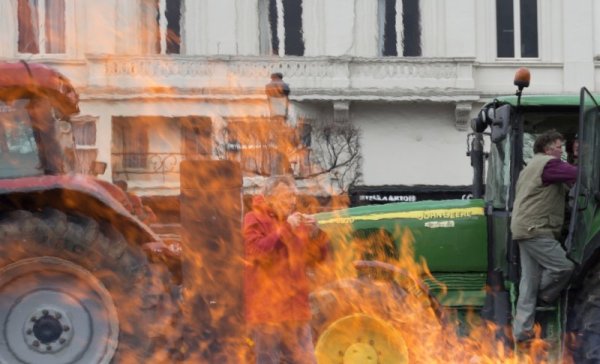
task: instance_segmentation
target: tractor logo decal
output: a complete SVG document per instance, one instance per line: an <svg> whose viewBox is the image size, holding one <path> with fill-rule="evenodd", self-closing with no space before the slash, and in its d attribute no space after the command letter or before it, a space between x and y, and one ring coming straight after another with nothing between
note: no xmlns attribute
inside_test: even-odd
<svg viewBox="0 0 600 364"><path fill-rule="evenodd" d="M431 221L425 222L424 226L428 228L434 229L439 228L451 228L455 227L455 221L453 220L446 220L444 221Z"/></svg>
<svg viewBox="0 0 600 364"><path fill-rule="evenodd" d="M394 212L372 214L356 216L340 216L320 221L319 225L332 224L341 224L352 223L356 221L370 221L396 219L436 220L443 219L453 219L484 215L484 211L483 207L471 207L469 208L443 209L425 210Z"/></svg>

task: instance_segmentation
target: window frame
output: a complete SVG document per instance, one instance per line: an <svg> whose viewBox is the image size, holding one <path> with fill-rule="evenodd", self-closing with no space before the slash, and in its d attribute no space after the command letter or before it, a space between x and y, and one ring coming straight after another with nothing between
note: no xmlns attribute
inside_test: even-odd
<svg viewBox="0 0 600 364"><path fill-rule="evenodd" d="M272 151L273 151L272 131L269 125L270 121L269 118L257 117L246 118L234 117L227 117L224 130L225 134L226 158L230 160L238 161L242 166L243 174L252 176L257 175L264 175L269 173L272 165L273 159Z"/></svg>
<svg viewBox="0 0 600 364"><path fill-rule="evenodd" d="M98 159L99 152L97 144L98 142L98 123L99 117L84 115L73 117L70 119L73 130L73 135L76 169L79 173L88 174L92 173L91 165L85 165L81 162L84 160L83 155L88 153L94 156L90 159L90 163ZM94 134L92 140L88 143L79 139L76 130L78 128L83 127L87 124L93 125Z"/></svg>
<svg viewBox="0 0 600 364"><path fill-rule="evenodd" d="M498 55L498 48L499 44L498 33L498 18L497 14L498 2L500 0L495 0L494 5L496 27L495 32L495 41L496 45L495 50L495 57L497 61L504 61L523 60L532 61L541 60L541 52L540 48L541 44L541 24L540 11L542 4L541 0L536 0L536 22L537 44L537 56L533 57L522 57L522 35L521 28L522 30L521 13L521 0L512 0L513 11L513 15L512 19L513 23L513 57L502 57Z"/></svg>
<svg viewBox="0 0 600 364"><path fill-rule="evenodd" d="M169 0L152 0L157 2L157 25L158 39L152 40L148 39L148 35L142 36L140 38L142 53L152 55L177 55L184 54L184 24L185 0L176 0L180 2L179 7L179 41L176 52L169 52L168 36L169 32L169 24L167 14L168 7L167 4ZM142 19L141 22L141 30L143 35L145 26ZM143 43L154 43L154 47L149 47ZM144 14L143 13L140 7L140 14ZM144 6L141 2L140 5Z"/></svg>
<svg viewBox="0 0 600 364"><path fill-rule="evenodd" d="M181 153L186 159L207 158L211 158L213 154L213 133L212 118L205 116L188 116L177 118L181 128Z"/></svg>
<svg viewBox="0 0 600 364"><path fill-rule="evenodd" d="M303 35L304 23L304 0L294 0L300 2L299 7L300 7L299 30L291 27L286 28L286 22L294 20L286 16L287 12L283 11L289 0L260 0L258 5L259 17L259 37L261 54L283 57L290 56L303 57L306 51L306 43ZM294 32L299 31L301 45L299 44L298 52L290 53L288 45L289 35L292 31ZM271 12L275 9L275 15Z"/></svg>
<svg viewBox="0 0 600 364"><path fill-rule="evenodd" d="M31 58L41 58L54 57L65 58L72 55L74 48L72 43L75 26L74 25L74 20L75 6L72 0L64 0L64 12L63 16L64 24L64 51L59 53L46 52L47 37L46 32L46 4L47 0L37 0L38 23L37 28L38 32L37 36L38 48L38 53L24 52L20 52L18 43L20 24L18 11L18 0L15 8L16 12L16 33L17 31L15 53L20 56L27 56Z"/></svg>
<svg viewBox="0 0 600 364"><path fill-rule="evenodd" d="M142 116L138 115L134 116L112 116L113 133L118 127L121 144L119 150L122 156L121 163L124 170L145 171L148 167L148 157L150 153L150 136L149 134L150 124L157 118L153 116Z"/></svg>
<svg viewBox="0 0 600 364"><path fill-rule="evenodd" d="M423 4L421 0L378 0L377 20L378 26L378 57L423 57L423 33L422 29L423 11ZM407 20L404 15L405 5L405 1L417 1L418 17L418 48L415 45L407 46L405 34L407 33L406 25ZM394 41L394 47L388 51L386 47L386 29L389 30L387 26L388 10L389 2L393 2L393 8L395 12L394 21L394 29L395 33L390 35L393 42ZM407 54L407 51L414 48L419 50L414 54Z"/></svg>

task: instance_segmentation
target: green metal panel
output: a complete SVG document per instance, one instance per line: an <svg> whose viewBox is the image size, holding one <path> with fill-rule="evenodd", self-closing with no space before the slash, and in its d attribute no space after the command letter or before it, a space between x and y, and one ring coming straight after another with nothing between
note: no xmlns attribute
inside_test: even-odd
<svg viewBox="0 0 600 364"><path fill-rule="evenodd" d="M570 95L523 95L521 99L521 105L524 106L579 106L580 100L579 94L574 94ZM513 106L517 106L517 96L512 95L508 96L503 96L495 98L500 104L509 104Z"/></svg>
<svg viewBox="0 0 600 364"><path fill-rule="evenodd" d="M485 272L487 268L486 225L483 199L470 200L427 201L408 203L364 206L315 215L322 229L328 232L333 242L334 249L346 249L352 240L352 234L358 231L376 231L383 230L389 233L398 249L402 248L402 233L408 229L414 237L415 260L424 258L431 272Z"/></svg>
<svg viewBox="0 0 600 364"><path fill-rule="evenodd" d="M485 299L485 295L486 273L444 273L440 272L435 274L435 279L428 278L424 279L425 284L429 287L430 292L443 306L456 307L479 307L483 306Z"/></svg>

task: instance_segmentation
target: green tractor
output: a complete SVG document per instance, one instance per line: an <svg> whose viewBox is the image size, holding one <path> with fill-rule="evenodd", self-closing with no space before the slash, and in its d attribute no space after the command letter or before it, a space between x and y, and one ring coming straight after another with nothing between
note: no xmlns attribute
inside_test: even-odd
<svg viewBox="0 0 600 364"><path fill-rule="evenodd" d="M578 363L600 363L600 220L597 209L600 199L600 170L595 164L600 158L600 109L591 93L584 87L579 95L522 96L522 90L529 85L529 72L522 68L515 77L516 95L499 97L484 106L472 122L473 131L468 137L468 152L474 172L472 200L429 201L357 207L316 215L321 227L331 235L337 280L312 292L314 328L318 335L317 352L320 363L348 363L369 362L378 363L454 361L458 358L445 356L443 349L427 340L438 324L445 342L460 342L461 338L479 339L477 328L485 325L491 334L478 342L504 343L505 359L514 355L510 329L519 286L520 272L518 245L511 237L510 224L517 180L522 169L533 155L532 148L536 135L550 129L560 131L568 141L579 135L579 173L566 217L563 242L569 258L577 264L569 286L554 306L536 308L536 325L545 361L559 361L568 355ZM485 150L483 142L490 138L489 152ZM448 322L456 330L445 331ZM414 307L423 307L424 317ZM410 300L422 305L406 304ZM447 340L453 334L457 341Z"/></svg>

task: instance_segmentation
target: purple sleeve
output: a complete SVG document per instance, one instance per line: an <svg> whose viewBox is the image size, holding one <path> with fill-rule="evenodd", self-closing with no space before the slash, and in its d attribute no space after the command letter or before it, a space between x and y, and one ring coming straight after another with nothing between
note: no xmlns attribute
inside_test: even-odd
<svg viewBox="0 0 600 364"><path fill-rule="evenodd" d="M553 159L548 161L543 170L542 175L542 183L545 185L556 183L565 183L572 184L576 182L577 176L577 167L563 161L559 159Z"/></svg>

